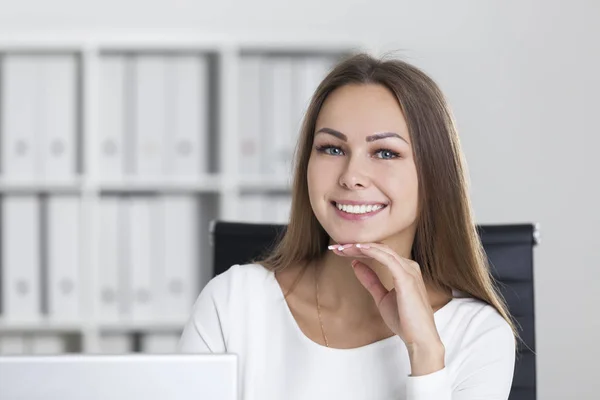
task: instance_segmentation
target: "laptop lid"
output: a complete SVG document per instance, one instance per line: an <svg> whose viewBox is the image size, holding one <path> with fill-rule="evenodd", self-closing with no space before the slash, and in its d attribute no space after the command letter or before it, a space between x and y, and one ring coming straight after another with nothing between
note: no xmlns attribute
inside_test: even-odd
<svg viewBox="0 0 600 400"><path fill-rule="evenodd" d="M22 399L33 400L52 399L73 400L77 399L102 400L108 399L119 400L130 400L140 398L146 400L163 399L194 400L238 400L237 356L233 354L194 354L160 355L139 354L113 355L67 354L63 355L33 356L0 356L0 398L4 400Z"/></svg>

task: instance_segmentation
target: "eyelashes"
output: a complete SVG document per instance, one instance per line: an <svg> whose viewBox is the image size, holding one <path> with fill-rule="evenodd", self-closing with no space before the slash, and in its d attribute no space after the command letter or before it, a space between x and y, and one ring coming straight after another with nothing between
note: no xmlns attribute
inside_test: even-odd
<svg viewBox="0 0 600 400"><path fill-rule="evenodd" d="M328 155L335 156L343 155L343 151L341 147L330 144L326 144L322 145L316 146L316 151L320 153ZM390 160L400 158L400 154L399 153L387 148L378 148L373 154L386 154L382 157L376 157L385 160Z"/></svg>
<svg viewBox="0 0 600 400"><path fill-rule="evenodd" d="M323 153L329 155L339 155L337 154L331 154L330 150L339 150L339 152L342 152L341 148L337 146L331 145L320 145L316 147L316 151L320 153Z"/></svg>

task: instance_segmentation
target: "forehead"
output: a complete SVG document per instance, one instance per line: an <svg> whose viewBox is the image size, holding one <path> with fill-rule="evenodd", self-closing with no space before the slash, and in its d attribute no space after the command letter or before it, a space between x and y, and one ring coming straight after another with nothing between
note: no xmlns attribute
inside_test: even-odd
<svg viewBox="0 0 600 400"><path fill-rule="evenodd" d="M408 131L403 113L394 94L384 86L376 84L366 84L360 85L354 84L340 87L331 93L325 101L321 109L316 122L316 130L326 127L344 132L347 136L358 135L364 136L379 132L393 131L408 139Z"/></svg>

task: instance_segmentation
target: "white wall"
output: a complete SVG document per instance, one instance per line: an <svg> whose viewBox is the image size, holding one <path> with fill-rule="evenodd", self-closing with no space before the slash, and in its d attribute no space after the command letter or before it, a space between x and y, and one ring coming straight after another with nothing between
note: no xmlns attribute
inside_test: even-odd
<svg viewBox="0 0 600 400"><path fill-rule="evenodd" d="M305 32L353 34L383 49L400 50L397 54L425 69L442 85L455 111L471 175L473 201L478 222L537 222L541 223L542 241L535 254L538 349L539 399L593 399L600 393L597 365L600 359L600 263L596 252L600 245L600 129L595 117L600 109L600 1L535 0L517 1L424 1L380 0L362 1L306 0L291 2L272 0L239 1L145 0L58 0L52 1L32 0L2 1L0 5L0 40L16 32L23 33L57 31L182 33L221 32L271 36L301 35Z"/></svg>

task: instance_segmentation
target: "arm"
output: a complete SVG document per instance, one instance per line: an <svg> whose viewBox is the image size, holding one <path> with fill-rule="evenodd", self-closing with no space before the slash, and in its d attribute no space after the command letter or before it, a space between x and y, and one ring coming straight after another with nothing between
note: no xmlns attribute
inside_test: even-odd
<svg viewBox="0 0 600 400"><path fill-rule="evenodd" d="M509 325L495 312L490 314L473 329L468 329L461 343L456 356L451 365L430 374L419 376L409 376L407 382L407 400L423 400L427 399L444 400L508 400L513 377L515 360L515 344L513 335Z"/></svg>

